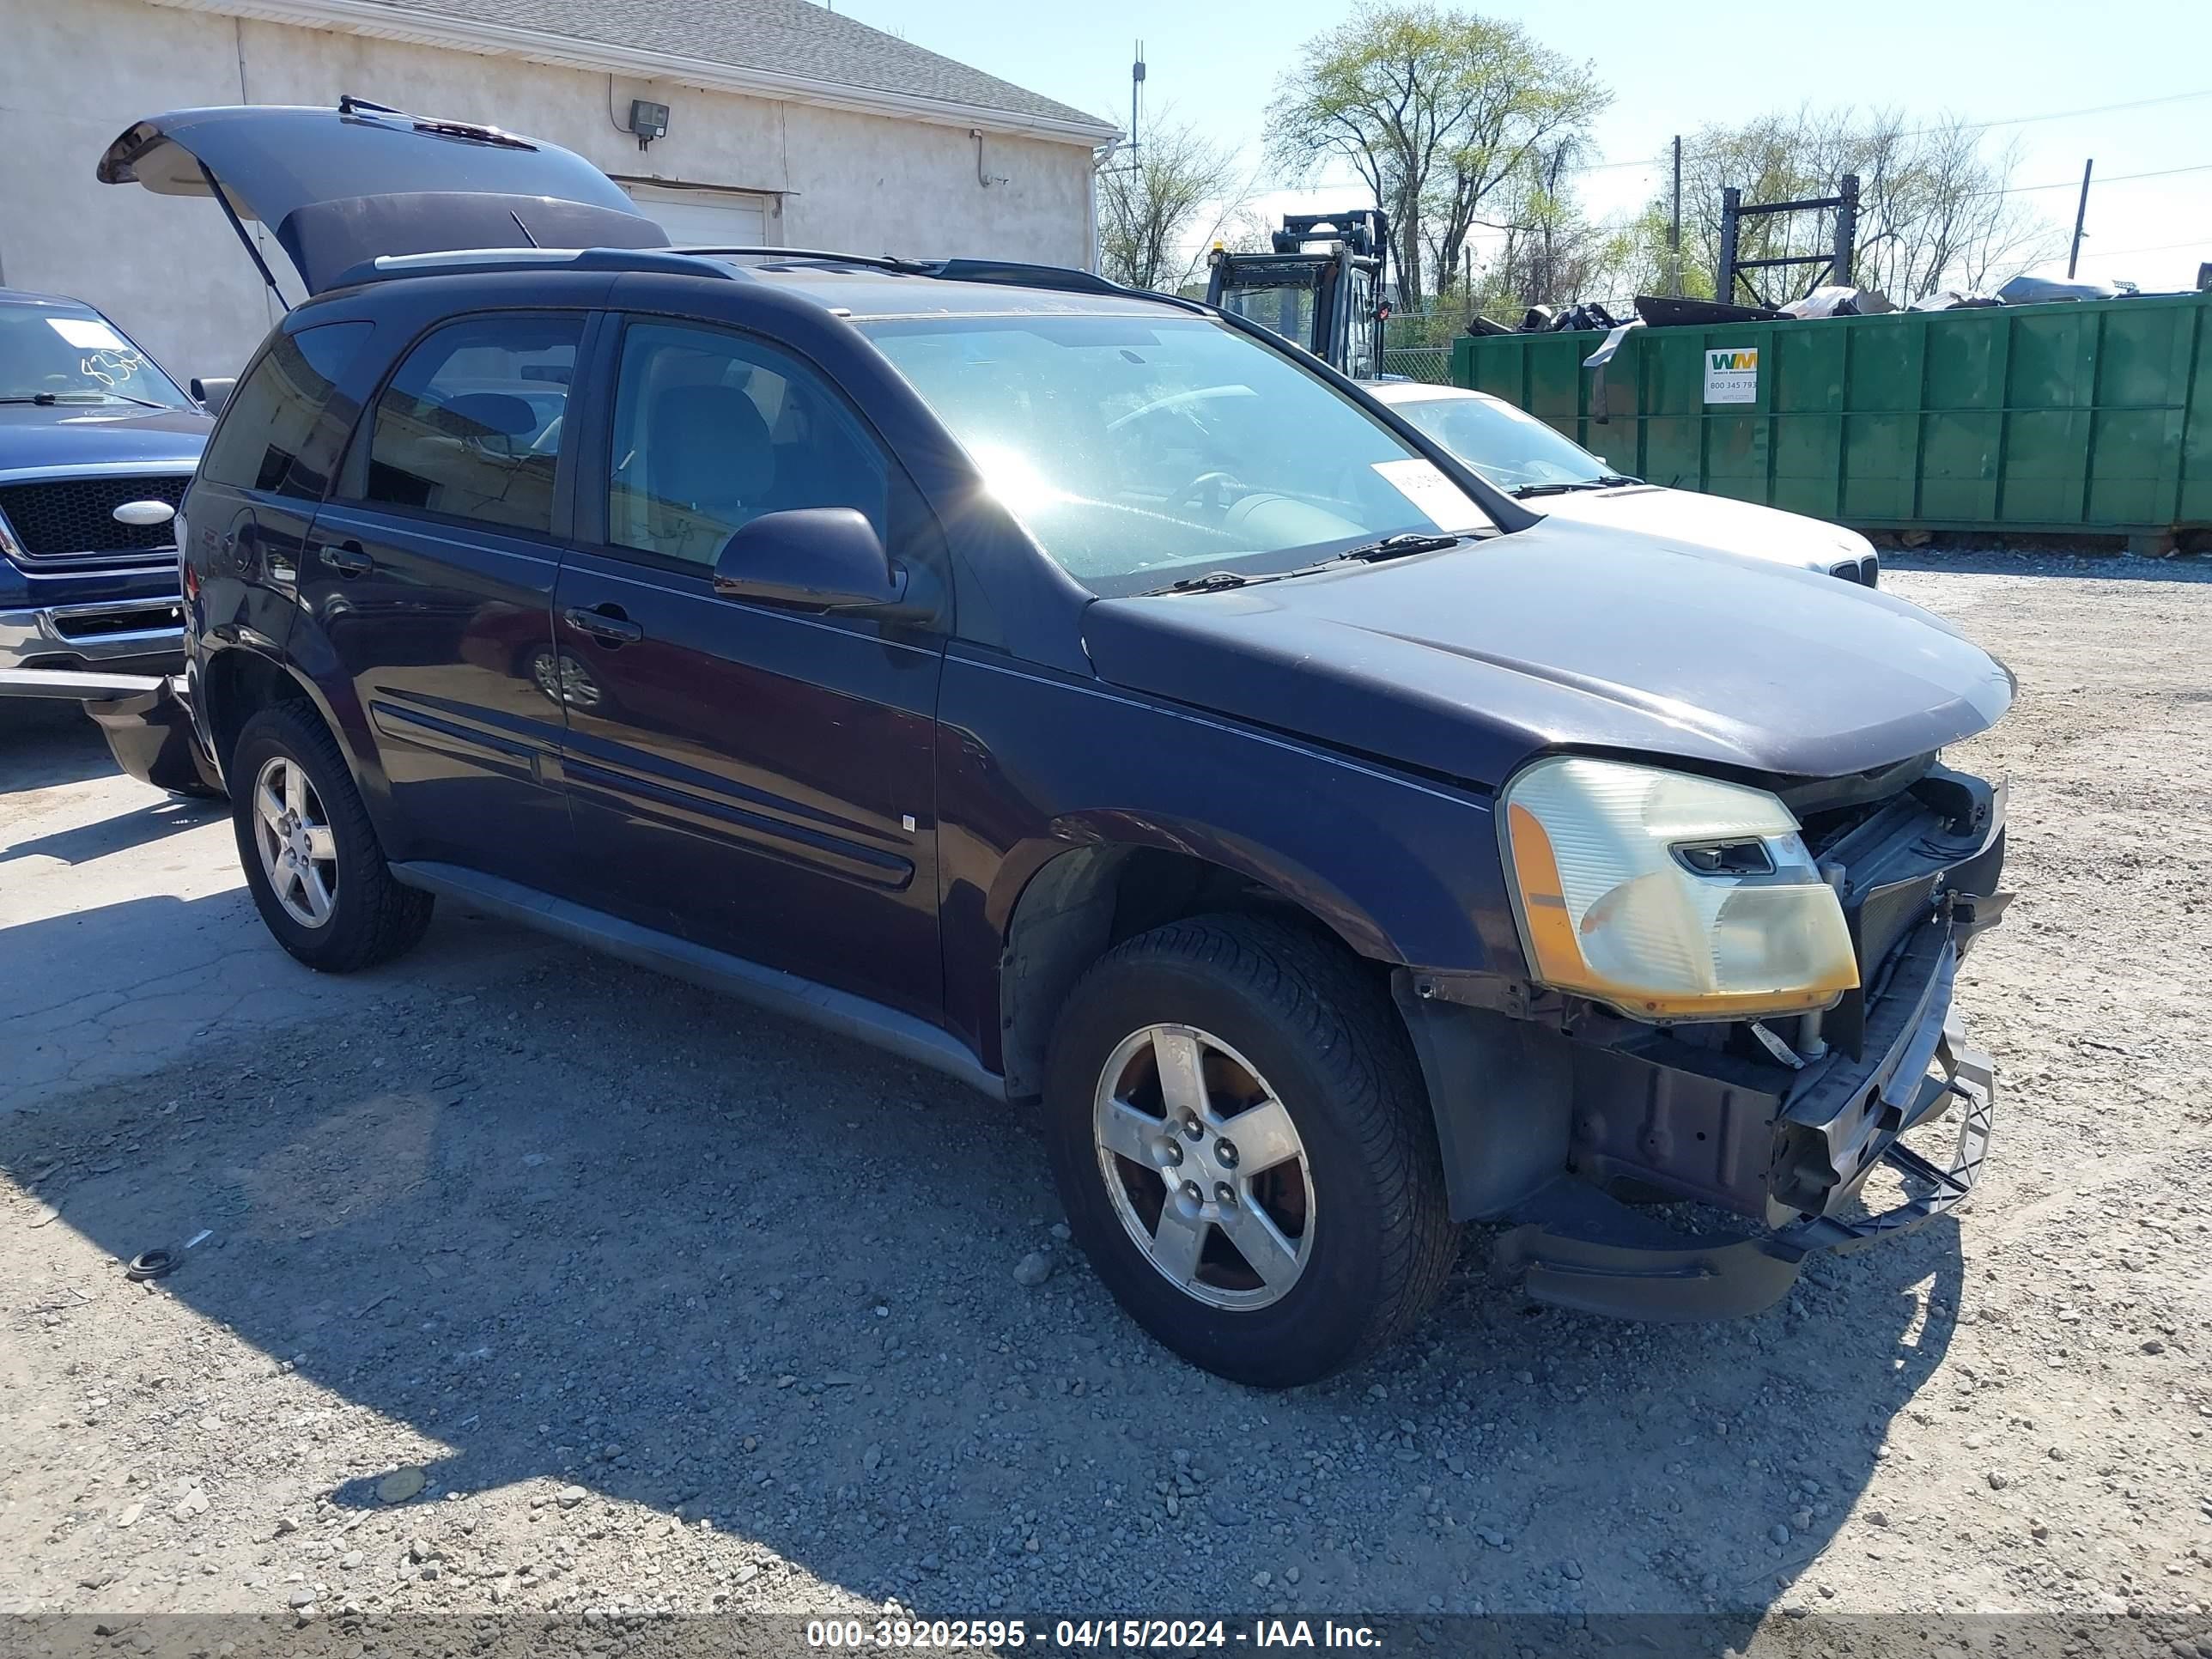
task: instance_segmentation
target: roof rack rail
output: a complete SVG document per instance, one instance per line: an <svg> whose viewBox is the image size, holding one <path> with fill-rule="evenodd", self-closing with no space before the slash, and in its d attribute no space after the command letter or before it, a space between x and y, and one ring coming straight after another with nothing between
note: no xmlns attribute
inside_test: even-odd
<svg viewBox="0 0 2212 1659"><path fill-rule="evenodd" d="M726 278L731 273L707 260L670 248L594 248L583 249L528 248L450 250L405 255L385 255L346 270L333 286L350 286L412 276L485 273L517 269L566 269L584 271L652 271Z"/></svg>
<svg viewBox="0 0 2212 1659"><path fill-rule="evenodd" d="M799 262L818 261L863 265L908 274L930 274L932 268L926 264L890 255L871 256L836 251L764 246L690 246L669 248L666 252L704 258L745 257L773 258Z"/></svg>
<svg viewBox="0 0 2212 1659"><path fill-rule="evenodd" d="M1123 295L1139 292L1097 274L1078 268L1005 260L955 258L933 263L926 273L938 279L1061 289L1065 291Z"/></svg>
<svg viewBox="0 0 2212 1659"><path fill-rule="evenodd" d="M730 278L735 271L718 261L734 257L859 265L900 275L957 282L999 284L1127 297L1206 314L1212 308L1181 295L1133 288L1078 268L1011 261L959 258L926 261L823 250L763 246L689 246L653 248L481 248L382 256L345 270L333 286L353 286L412 276L475 274L528 269L647 272Z"/></svg>
<svg viewBox="0 0 2212 1659"><path fill-rule="evenodd" d="M1131 288L1080 268L1015 261L960 258L924 262L890 255L870 256L834 251L757 246L729 247L686 246L668 251L706 257L770 257L799 262L817 261L861 265L939 280L1002 284L1104 295L1119 295L1188 305L1181 297Z"/></svg>

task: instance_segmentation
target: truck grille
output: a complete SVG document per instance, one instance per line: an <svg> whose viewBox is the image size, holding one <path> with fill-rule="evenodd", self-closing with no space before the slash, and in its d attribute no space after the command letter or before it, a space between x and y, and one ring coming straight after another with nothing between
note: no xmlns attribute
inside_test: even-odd
<svg viewBox="0 0 2212 1659"><path fill-rule="evenodd" d="M34 559L64 558L94 554L173 552L175 546L173 523L135 526L117 522L112 515L118 506L132 501L160 499L173 507L180 503L190 477L179 475L106 475L77 478L42 480L0 485L0 517L4 517L26 556Z"/></svg>

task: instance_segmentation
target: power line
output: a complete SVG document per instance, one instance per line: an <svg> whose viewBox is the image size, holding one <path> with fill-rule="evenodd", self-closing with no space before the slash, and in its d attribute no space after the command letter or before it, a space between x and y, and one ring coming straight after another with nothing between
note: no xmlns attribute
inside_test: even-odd
<svg viewBox="0 0 2212 1659"><path fill-rule="evenodd" d="M2212 171L2212 162L2124 174L2108 175L2095 181L2100 185L2141 179L2154 179ZM2056 190L2073 190L2081 187L2079 179L2021 186L2011 186L1971 193L1978 196L1997 196Z"/></svg>
<svg viewBox="0 0 2212 1659"><path fill-rule="evenodd" d="M2212 88L2094 106L1961 125L1963 130L1976 131L2128 111L2212 97ZM1923 136L1928 132L1947 130L1942 128L1933 128L1902 136Z"/></svg>
<svg viewBox="0 0 2212 1659"><path fill-rule="evenodd" d="M1954 131L1973 131L2118 112L2212 98L2212 88L2091 106L1910 130L1895 134L1897 137L1914 137ZM1565 169L1571 173L1591 173L1636 167L1656 168L1660 164L1655 158L1623 161L1602 161L1582 164Z"/></svg>
<svg viewBox="0 0 2212 1659"><path fill-rule="evenodd" d="M2176 243L2112 250L2100 250L2092 246L2084 251L2100 258L2109 258L2190 248L2212 250L2212 234Z"/></svg>

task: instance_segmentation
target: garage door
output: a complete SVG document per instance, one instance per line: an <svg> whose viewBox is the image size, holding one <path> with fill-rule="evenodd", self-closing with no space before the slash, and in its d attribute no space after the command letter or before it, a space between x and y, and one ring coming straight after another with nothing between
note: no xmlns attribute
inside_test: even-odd
<svg viewBox="0 0 2212 1659"><path fill-rule="evenodd" d="M743 192L672 188L636 185L624 186L641 210L662 225L673 245L701 246L754 246L769 244L768 198Z"/></svg>

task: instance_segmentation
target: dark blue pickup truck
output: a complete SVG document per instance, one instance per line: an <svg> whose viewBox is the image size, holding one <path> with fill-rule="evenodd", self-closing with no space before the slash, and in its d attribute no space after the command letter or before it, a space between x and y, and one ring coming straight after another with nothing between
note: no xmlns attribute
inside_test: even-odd
<svg viewBox="0 0 2212 1659"><path fill-rule="evenodd" d="M213 424L210 416L96 308L70 299L0 289L0 670L59 668L168 672L184 664L174 514Z"/></svg>

